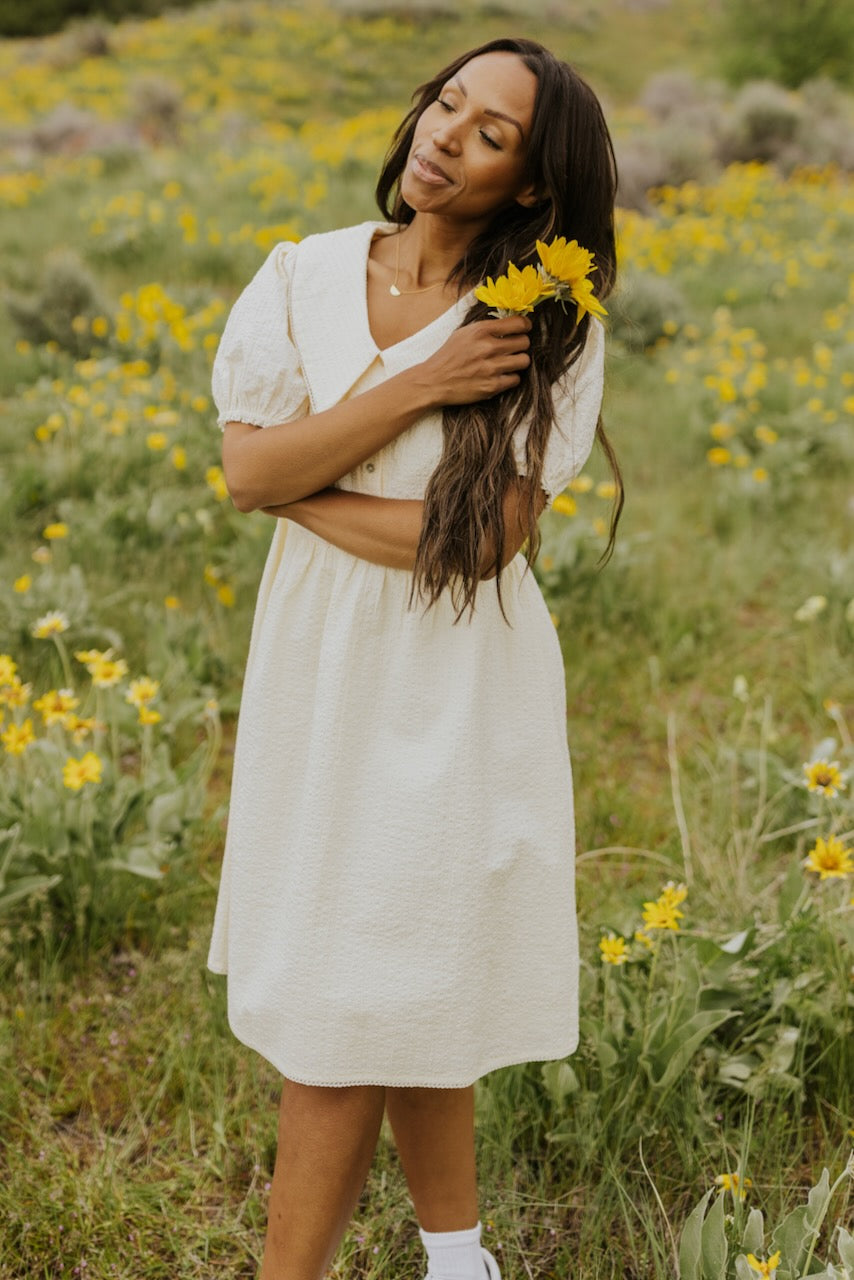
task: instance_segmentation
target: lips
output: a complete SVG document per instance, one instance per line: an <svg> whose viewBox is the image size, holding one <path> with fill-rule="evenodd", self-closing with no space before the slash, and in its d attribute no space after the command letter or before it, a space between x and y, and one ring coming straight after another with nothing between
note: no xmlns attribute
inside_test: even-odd
<svg viewBox="0 0 854 1280"><path fill-rule="evenodd" d="M412 168L415 175L425 182L431 185L447 185L452 184L452 179L443 169L419 153L413 155Z"/></svg>

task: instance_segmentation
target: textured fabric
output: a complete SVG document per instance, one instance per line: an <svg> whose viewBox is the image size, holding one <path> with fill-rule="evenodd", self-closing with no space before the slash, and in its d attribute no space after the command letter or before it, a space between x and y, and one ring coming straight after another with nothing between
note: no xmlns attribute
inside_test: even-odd
<svg viewBox="0 0 854 1280"><path fill-rule="evenodd" d="M459 621L445 596L429 610L407 608L411 573L360 560L288 521L278 520L259 589L240 710L226 847L208 960L211 970L228 974L228 1017L233 1032L293 1080L322 1085L376 1084L463 1087L502 1064L564 1057L576 1048L578 1032L573 813L562 656L544 600L520 553L501 575L506 625L491 581L480 587L474 616ZM371 223L275 247L230 313L211 379L220 424L236 419L265 427L327 407L429 357L452 334L470 302L469 295L420 332L380 352L368 329L365 276L370 242L386 225ZM597 322L559 397L559 426L548 443L547 488L558 493L582 465L592 444L602 391L603 335ZM441 414L433 412L338 481L339 488L398 498L420 498L442 452Z"/></svg>
<svg viewBox="0 0 854 1280"><path fill-rule="evenodd" d="M449 1232L427 1232L419 1228L420 1237L427 1253L428 1265L428 1280L486 1280L487 1274L480 1243L482 1226L479 1221L474 1228Z"/></svg>

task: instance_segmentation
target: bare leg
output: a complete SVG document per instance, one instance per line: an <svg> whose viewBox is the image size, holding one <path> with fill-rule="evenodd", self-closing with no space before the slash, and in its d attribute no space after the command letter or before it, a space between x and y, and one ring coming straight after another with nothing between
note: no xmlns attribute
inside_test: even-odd
<svg viewBox="0 0 854 1280"><path fill-rule="evenodd" d="M346 1229L370 1169L383 1116L385 1090L382 1086L324 1087L301 1085L285 1078L279 1114L278 1146L269 1204L267 1234L259 1280L322 1280Z"/></svg>
<svg viewBox="0 0 854 1280"><path fill-rule="evenodd" d="M449 1232L475 1227L479 1218L474 1145L474 1088L470 1086L463 1089L392 1087L386 1088L386 1108L409 1188L421 1227L427 1232Z"/></svg>

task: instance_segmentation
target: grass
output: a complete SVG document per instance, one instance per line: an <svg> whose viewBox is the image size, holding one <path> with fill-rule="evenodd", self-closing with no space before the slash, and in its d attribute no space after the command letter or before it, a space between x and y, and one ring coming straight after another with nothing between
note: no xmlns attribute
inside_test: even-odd
<svg viewBox="0 0 854 1280"><path fill-rule="evenodd" d="M637 353L612 343L605 415L627 479L628 503L614 560L600 572L593 522L608 506L593 493L578 496L579 517L545 516L542 578L566 659L568 723L577 798L579 911L589 1027L574 1063L579 1089L557 1097L534 1064L495 1073L477 1087L481 1216L508 1277L659 1280L674 1276L673 1242L701 1192L722 1169L746 1168L771 1223L792 1207L825 1164L838 1173L851 1146L850 918L832 880L791 911L805 881L799 863L829 813L789 780L823 737L844 754L843 721L824 706L852 702L848 477L850 298L836 265L852 228L851 189L792 182L751 213L710 214L697 236L724 229L729 252L681 251L670 274L699 337L683 329ZM0 310L0 394L5 395L0 488L0 642L40 690L61 679L55 651L28 633L34 616L52 606L71 611L73 644L117 643L136 671L162 676L163 740L179 761L196 742L195 708L214 691L224 711L225 744L209 787L207 813L173 849L163 881L117 880L81 947L44 904L10 915L0 933L0 1128L0 1275L7 1277L254 1277L260 1255L276 1133L277 1073L229 1034L223 984L204 964L218 878L233 729L255 587L270 530L265 518L236 516L203 480L219 449L209 410L190 409L191 397L208 393L210 349L178 350L163 324L145 386L103 385L60 352L15 348L16 328ZM454 22L295 14L275 29L257 5L229 36L227 65L219 65L227 6L119 29L115 87L101 90L106 110L126 111L126 86L140 70L169 74L207 105L188 110L183 145L51 161L37 168L46 185L24 205L0 205L0 254L15 288L29 290L55 242L75 247L94 272L112 317L123 292L157 280L192 313L215 297L227 304L263 258L263 230L292 221L300 232L372 216L371 182L383 130L362 112L402 100L412 83L454 52L507 27L508 16L466 6ZM593 17L579 6L555 21L529 5L514 23L574 59L611 101L626 104L650 71L679 62L705 74L712 66L705 7L688 0L645 9L608 2ZM726 1030L702 1044L662 1102L618 1036L619 1004L652 993L665 1009L694 951L745 929L752 935L750 954L727 970L703 960L703 999L740 1008ZM370 1280L422 1274L420 1243L394 1146L387 1132L332 1275ZM605 974L595 946L603 928L633 933L642 904L669 878L690 882L685 931L652 974L644 958ZM710 424L723 414L748 439L758 418L779 429L767 486L706 462ZM731 308L733 332L752 327L767 349L768 387L727 407L706 384L749 340L727 335L720 307ZM145 446L146 409L179 408L168 444L186 447L186 471ZM31 93L36 116L60 93L84 102L95 70L73 65ZM43 569L31 561L45 523L63 518L71 533ZM722 1063L752 1053L754 1093L721 1085ZM299 126L308 103L329 124L319 141L275 133L283 119ZM57 405L65 415L78 402L82 417L44 445L32 433ZM122 437L102 433L97 399L129 407L131 425ZM218 603L203 571L212 560L237 588L233 610ZM651 231L672 250L681 214L661 209ZM803 600L821 594L828 604L812 624L793 620ZM216 132L233 110L249 118L230 146ZM774 244L749 255L740 243L761 228ZM820 391L838 420L825 423L806 401ZM606 1035L621 1045L617 1074L604 1068ZM796 256L806 280L785 286L785 258ZM60 39L33 46L36 63L56 59ZM107 209L141 191L143 214ZM13 68L21 49L0 44L0 64ZM31 570L32 594L15 594L11 583ZM780 1035L789 1026L800 1035L787 1060ZM181 595L183 610L162 609L167 589ZM850 829L850 812L839 802L836 830ZM195 240L180 225L188 210L196 217ZM811 385L801 392L791 375L804 367Z"/></svg>

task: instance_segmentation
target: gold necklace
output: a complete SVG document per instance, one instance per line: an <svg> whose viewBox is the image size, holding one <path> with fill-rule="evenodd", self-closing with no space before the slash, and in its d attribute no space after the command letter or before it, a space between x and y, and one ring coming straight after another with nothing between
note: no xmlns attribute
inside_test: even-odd
<svg viewBox="0 0 854 1280"><path fill-rule="evenodd" d="M394 282L389 287L389 292L391 296L396 297L418 294L433 290L443 284L443 281L439 281L430 286L414 290L401 290L398 286L398 282L400 263L400 232L397 233L396 257L396 265Z"/></svg>

